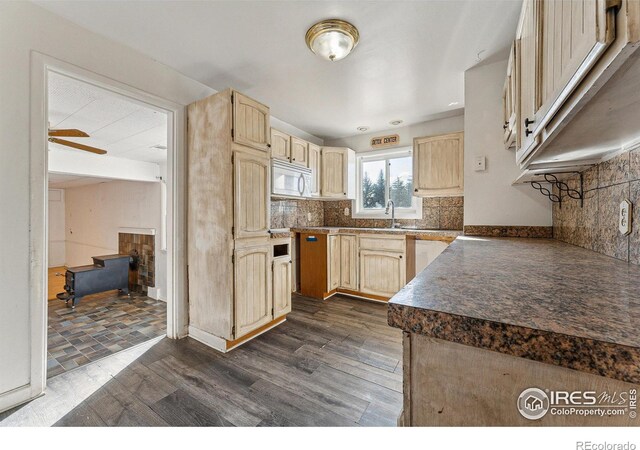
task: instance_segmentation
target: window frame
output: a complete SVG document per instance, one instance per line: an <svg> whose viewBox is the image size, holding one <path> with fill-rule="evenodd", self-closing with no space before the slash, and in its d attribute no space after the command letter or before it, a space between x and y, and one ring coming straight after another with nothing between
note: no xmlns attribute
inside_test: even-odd
<svg viewBox="0 0 640 450"><path fill-rule="evenodd" d="M366 209L363 207L362 188L362 179L363 175L362 166L364 162L383 161L412 156L413 152L413 147L399 147L397 148L362 152L356 153L356 197L352 202L352 217L366 219L391 219L391 215L386 215L384 207L377 209ZM412 195L412 206L409 208L396 207L395 211L395 219L422 219L422 198ZM390 169L389 164L385 164L385 202L388 201L391 182L389 177Z"/></svg>

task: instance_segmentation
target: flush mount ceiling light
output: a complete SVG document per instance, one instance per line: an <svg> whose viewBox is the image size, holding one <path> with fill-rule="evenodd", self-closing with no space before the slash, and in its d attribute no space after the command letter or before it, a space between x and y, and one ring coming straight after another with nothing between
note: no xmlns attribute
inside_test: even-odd
<svg viewBox="0 0 640 450"><path fill-rule="evenodd" d="M394 120L389 122L390 124L395 126L397 125L401 125L399 124L403 123L403 120Z"/></svg>
<svg viewBox="0 0 640 450"><path fill-rule="evenodd" d="M312 52L329 61L337 61L346 57L357 45L359 41L359 33L356 27L348 22L338 19L329 19L317 23L310 28L307 32L305 38L307 45Z"/></svg>
<svg viewBox="0 0 640 450"><path fill-rule="evenodd" d="M365 132L365 131L369 130L369 127L363 126L359 126L361 127L357 127L357 130L361 132Z"/></svg>

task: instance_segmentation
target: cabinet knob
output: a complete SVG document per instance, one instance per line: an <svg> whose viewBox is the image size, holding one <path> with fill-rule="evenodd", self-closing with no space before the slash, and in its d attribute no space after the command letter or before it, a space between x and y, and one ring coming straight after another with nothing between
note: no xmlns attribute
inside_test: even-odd
<svg viewBox="0 0 640 450"><path fill-rule="evenodd" d="M345 192L342 194L346 196L348 194Z"/></svg>
<svg viewBox="0 0 640 450"><path fill-rule="evenodd" d="M270 148L271 148L271 144L267 144L267 147Z"/></svg>
<svg viewBox="0 0 640 450"><path fill-rule="evenodd" d="M404 257L401 255L398 257L401 259Z"/></svg>
<svg viewBox="0 0 640 450"><path fill-rule="evenodd" d="M418 189L416 188L415 187L414 192L418 192Z"/></svg>

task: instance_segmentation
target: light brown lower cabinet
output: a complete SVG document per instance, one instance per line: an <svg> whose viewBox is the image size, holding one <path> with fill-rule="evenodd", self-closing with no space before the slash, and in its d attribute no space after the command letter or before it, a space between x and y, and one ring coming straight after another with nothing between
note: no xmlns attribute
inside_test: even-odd
<svg viewBox="0 0 640 450"><path fill-rule="evenodd" d="M273 315L275 319L290 312L291 312L291 290L292 262L289 256L275 257L272 264L273 266Z"/></svg>
<svg viewBox="0 0 640 450"><path fill-rule="evenodd" d="M271 251L271 244L267 241L263 244L236 249L234 253L235 269L235 336L242 336L270 322L273 318L272 304Z"/></svg>
<svg viewBox="0 0 640 450"><path fill-rule="evenodd" d="M340 286L341 266L340 235L329 235L327 243L328 249L328 270L329 274L328 279L328 292L335 290Z"/></svg>
<svg viewBox="0 0 640 450"><path fill-rule="evenodd" d="M340 235L340 287L347 290L358 291L358 283L357 279L358 269L358 260L357 235Z"/></svg>
<svg viewBox="0 0 640 450"><path fill-rule="evenodd" d="M405 284L406 262L403 254L395 252L372 250L360 250L360 292L385 297L391 297L401 289Z"/></svg>
<svg viewBox="0 0 640 450"><path fill-rule="evenodd" d="M411 265L406 256L408 249L405 236L386 234L322 234L300 233L300 256L301 294L313 298L326 299L337 292L381 301L385 301L393 296L406 284L408 267Z"/></svg>

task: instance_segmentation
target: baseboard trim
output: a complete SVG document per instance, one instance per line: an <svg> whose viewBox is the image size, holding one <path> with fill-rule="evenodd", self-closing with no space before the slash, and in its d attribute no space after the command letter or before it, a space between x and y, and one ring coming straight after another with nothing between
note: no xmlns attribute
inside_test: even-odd
<svg viewBox="0 0 640 450"><path fill-rule="evenodd" d="M386 298L378 296L369 296L368 294L345 290L338 289L336 293L342 295L344 295L355 298L369 301L378 303L387 304L391 298Z"/></svg>
<svg viewBox="0 0 640 450"><path fill-rule="evenodd" d="M189 325L189 332L188 336L214 349L223 353L226 353L251 340L261 335L286 321L286 314L235 340L231 341L225 339L214 335Z"/></svg>
<svg viewBox="0 0 640 450"><path fill-rule="evenodd" d="M227 349L226 345L227 341L224 339L189 325L188 332L188 336L210 347L223 353L227 353Z"/></svg>
<svg viewBox="0 0 640 450"><path fill-rule="evenodd" d="M286 315L278 318L257 329L238 339L233 341L226 341L226 351L229 351L259 336L272 329L277 326L286 321Z"/></svg>
<svg viewBox="0 0 640 450"><path fill-rule="evenodd" d="M4 412L11 409L29 402L45 394L44 392L34 393L31 384L25 385L4 393L0 395L0 413Z"/></svg>

